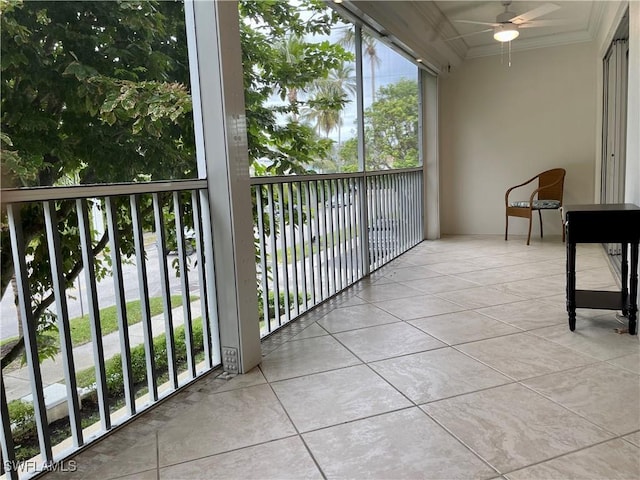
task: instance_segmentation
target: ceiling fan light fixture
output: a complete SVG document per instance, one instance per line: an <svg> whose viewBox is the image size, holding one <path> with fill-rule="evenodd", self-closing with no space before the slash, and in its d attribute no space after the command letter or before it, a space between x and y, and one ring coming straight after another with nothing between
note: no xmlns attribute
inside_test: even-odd
<svg viewBox="0 0 640 480"><path fill-rule="evenodd" d="M508 42L513 40L519 36L519 32L516 26L512 24L508 25L500 25L495 27L494 32L494 39L500 42Z"/></svg>

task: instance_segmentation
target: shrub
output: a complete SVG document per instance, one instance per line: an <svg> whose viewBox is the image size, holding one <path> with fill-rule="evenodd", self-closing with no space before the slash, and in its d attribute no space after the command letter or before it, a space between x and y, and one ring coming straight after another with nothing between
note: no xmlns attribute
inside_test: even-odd
<svg viewBox="0 0 640 480"><path fill-rule="evenodd" d="M117 354L105 362L105 369L108 391L110 396L121 396L124 390L124 376L123 376L121 355ZM146 372L146 356L144 344L140 344L131 349L132 384L143 384L147 381ZM156 377L168 371L168 363L166 343L166 337L164 333L153 338L155 366ZM184 326L182 325L174 330L175 357L178 364L182 364L186 362L187 357ZM204 346L203 332L201 318L194 320L192 325L193 337L193 352L199 352L203 350Z"/></svg>
<svg viewBox="0 0 640 480"><path fill-rule="evenodd" d="M34 407L32 403L18 399L9 402L8 405L9 417L11 422L14 439L19 439L27 434L31 434L36 428Z"/></svg>
<svg viewBox="0 0 640 480"><path fill-rule="evenodd" d="M275 296L273 291L268 291L268 314L270 319L275 318ZM258 297L258 317L261 322L264 318L264 304L261 292ZM283 312L285 307L285 292L279 292L279 300L280 312ZM289 294L289 302L290 310L294 309L295 294L291 292ZM303 306L304 300L304 295L300 292L298 295L298 304ZM307 294L307 300L311 300L311 295Z"/></svg>

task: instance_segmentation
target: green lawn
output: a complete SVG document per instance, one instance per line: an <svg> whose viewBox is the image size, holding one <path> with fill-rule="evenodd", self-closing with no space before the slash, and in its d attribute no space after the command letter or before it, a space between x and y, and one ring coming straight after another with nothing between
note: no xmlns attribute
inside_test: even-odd
<svg viewBox="0 0 640 480"><path fill-rule="evenodd" d="M85 344L91 341L91 335L90 324L88 315L84 315L70 320L71 336L73 346ZM118 330L117 310L117 306L111 306L100 310L100 318L101 332L103 336ZM139 300L135 300L126 303L127 319L128 325L132 325L138 323L142 320L140 302ZM154 297L149 299L149 305L151 317L163 313L163 304L162 297ZM172 309L182 305L182 297L174 294L171 298ZM58 332L51 332L47 334L58 339ZM191 297L192 302L198 297Z"/></svg>
<svg viewBox="0 0 640 480"><path fill-rule="evenodd" d="M18 335L14 337L6 338L7 339L0 340L0 347L1 347L7 344L15 341L19 339Z"/></svg>
<svg viewBox="0 0 640 480"><path fill-rule="evenodd" d="M325 242L329 244L328 247L330 249L338 245L348 241L358 236L358 231L351 232L347 229L338 229L340 230L335 230L332 236L328 235L329 236L322 235L317 237L316 241L311 244L311 249L308 245L304 245L305 249L303 256L302 248L297 241L295 247L296 258L300 260L306 256L320 252L320 245L325 246ZM286 250L287 258L287 262L291 263L293 259L293 247L288 246ZM278 248L276 253L279 259L282 259L282 249ZM267 252L270 257L270 252Z"/></svg>

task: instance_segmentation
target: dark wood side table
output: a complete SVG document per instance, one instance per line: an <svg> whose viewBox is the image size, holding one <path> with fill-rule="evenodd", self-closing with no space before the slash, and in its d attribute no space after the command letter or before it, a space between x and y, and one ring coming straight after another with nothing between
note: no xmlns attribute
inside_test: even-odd
<svg viewBox="0 0 640 480"><path fill-rule="evenodd" d="M573 205L564 207L567 255L566 273L567 277L567 310L569 318L569 329L575 331L576 308L587 308L621 310L623 314L628 317L628 330L631 335L636 334L636 328L638 307L637 303L638 281L638 254L640 239L640 207L633 204L595 204L591 205ZM622 243L621 291L617 292L585 290L576 290L576 243ZM630 271L627 257L630 251ZM632 272L628 283L629 272Z"/></svg>

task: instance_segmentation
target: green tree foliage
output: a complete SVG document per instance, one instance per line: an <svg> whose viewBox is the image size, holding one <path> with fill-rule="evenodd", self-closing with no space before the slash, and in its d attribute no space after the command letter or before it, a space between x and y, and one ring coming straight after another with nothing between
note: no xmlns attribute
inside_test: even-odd
<svg viewBox="0 0 640 480"><path fill-rule="evenodd" d="M380 87L377 94L377 99L364 113L367 168L376 170L392 168L416 167L419 161L418 140L418 89L416 81L407 79L402 79L395 83Z"/></svg>
<svg viewBox="0 0 640 480"><path fill-rule="evenodd" d="M314 95L316 83L328 78L331 72L342 67L343 63L354 59L343 47L325 40L340 17L320 0L307 0L298 4L277 0L239 1L241 23L240 30L244 70L245 104L247 120L248 152L254 174L258 176L308 173L312 167L331 155L333 141L318 135L316 125L308 123L310 110L324 108L325 112L331 109L333 114L342 110L347 100L343 95L321 99ZM280 228L278 223L271 224L267 214L263 219L264 235ZM302 218L289 218L286 197L282 199L285 204L285 222L299 223ZM262 284L257 277L258 300L262 303ZM256 261L259 261L259 239L255 237ZM266 189L261 189L262 201L266 203ZM274 98L280 98L281 103L274 103Z"/></svg>
<svg viewBox="0 0 640 480"><path fill-rule="evenodd" d="M40 2L2 2L2 131L10 140L12 149L21 160L21 164L3 162L3 186L53 186L62 175L77 173L80 183L136 181L141 173L153 179L182 178L193 176L194 162L192 121L185 121L191 108L188 86L188 68L182 4L178 2Z"/></svg>
<svg viewBox="0 0 640 480"><path fill-rule="evenodd" d="M357 171L358 165L358 138L354 137L347 140L342 143L338 152L339 161L343 167L343 171L353 172Z"/></svg>
<svg viewBox="0 0 640 480"><path fill-rule="evenodd" d="M71 177L84 184L194 178L196 167L183 3L179 1L34 1L0 0L1 60L1 108L2 188L59 185ZM318 0L305 1L307 13L302 14L300 8L278 0L240 1L241 31L249 156L259 174L303 173L313 159L327 154L333 142L318 137L313 128L296 120L301 104L292 93L306 88L352 57L341 47L325 41L314 42L300 40L316 34L327 34L339 17ZM45 312L52 301L50 272L41 206L28 204L22 211L34 314L42 325L55 325ZM70 286L82 269L78 249L78 226L73 202L57 203L66 284ZM1 289L3 293L14 273L4 209L1 224ZM123 255L134 253L129 207L119 202L117 216ZM294 34L299 40L293 55L288 55L282 45ZM94 241L94 254L100 254L107 245L106 235ZM290 102L275 107L270 99L275 93ZM142 218L151 220L149 201L143 202ZM181 216L189 218L187 204ZM99 274L108 271L97 264ZM3 359L4 364L16 356Z"/></svg>
<svg viewBox="0 0 640 480"><path fill-rule="evenodd" d="M83 184L183 178L194 177L195 161L183 4L177 1L157 2L101 1L85 2L2 1L0 17L2 68L1 89L2 188L58 185L70 177ZM51 280L41 205L31 204L21 209L30 277L32 307L41 332L54 325L46 311L53 299L50 293ZM71 284L83 267L78 257L77 219L73 202L58 202L58 221L67 285ZM5 215L3 210L1 246L1 291L5 290L13 274ZM118 227L122 234L122 247L125 255L133 252L130 216L125 205L118 205ZM105 234L93 247L96 254L105 248L108 239ZM98 263L98 275L105 275L105 269Z"/></svg>
<svg viewBox="0 0 640 480"><path fill-rule="evenodd" d="M317 35L329 35L332 26L340 20L339 16L319 0L310 0L303 3L304 8L278 0L240 1L242 54L244 66L245 101L247 117L249 154L255 173L262 175L301 174L317 159L329 155L333 141L319 137L312 126L299 121L300 111L309 105L309 101L301 100L300 92L309 90L317 80L327 78L332 70L340 68L344 62L352 60L352 55L341 46L327 41L302 40ZM329 102L317 100L315 107L329 104L337 112L343 108L346 98L333 96ZM274 106L271 100L274 94L287 102Z"/></svg>
<svg viewBox="0 0 640 480"><path fill-rule="evenodd" d="M330 71L329 77L316 80L310 90L310 97L307 108L304 109L302 119L311 123L319 134L323 133L327 139L332 131L337 130L337 143L332 146L331 154L315 159L313 168L325 173L336 172L355 171L357 170L345 170L348 166L342 164L338 155L338 151L341 147L342 142L341 138L344 106L348 103L355 101L356 91L355 69L354 64L344 62L339 67Z"/></svg>
<svg viewBox="0 0 640 480"><path fill-rule="evenodd" d="M418 88L415 80L402 79L396 83L381 87L379 90L377 99L365 113L365 137L372 139L371 155L368 159L371 165L380 168L387 166L398 168L418 165Z"/></svg>

